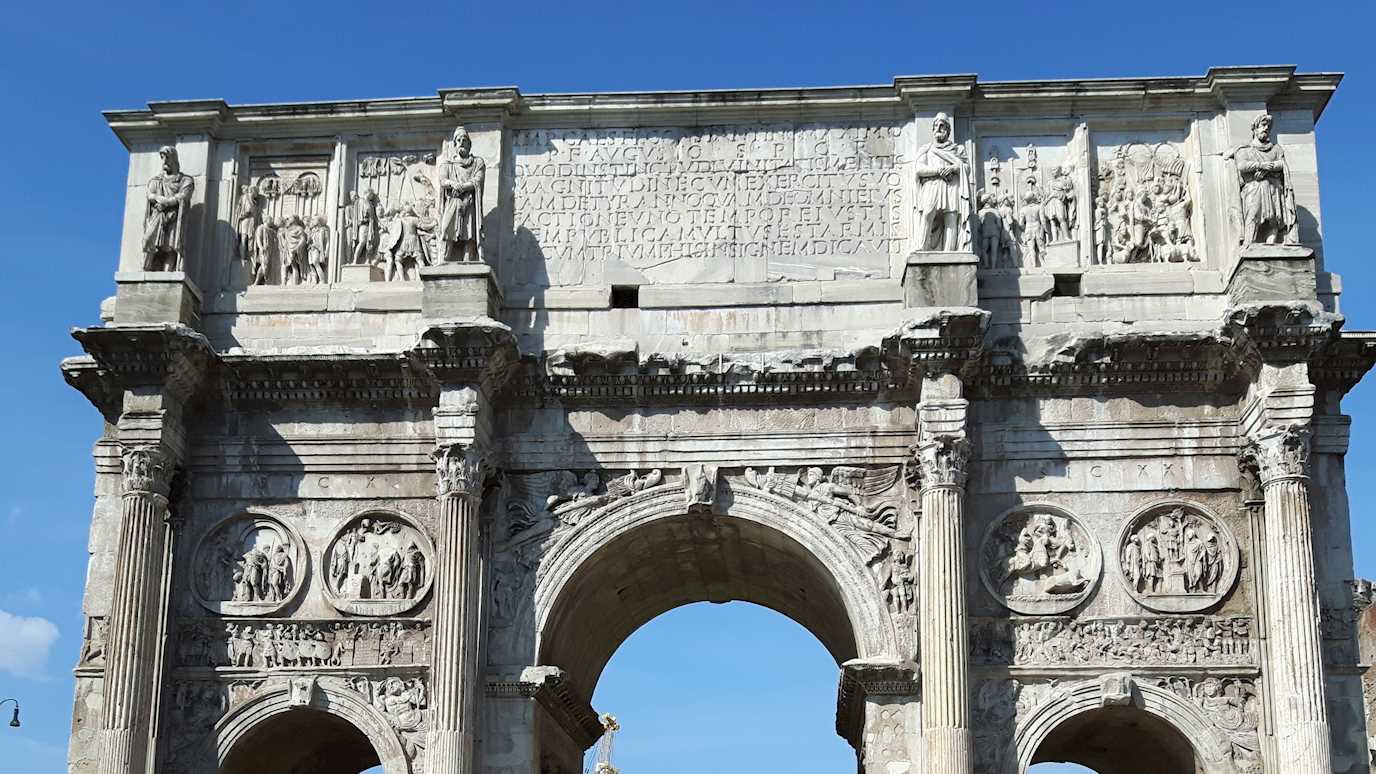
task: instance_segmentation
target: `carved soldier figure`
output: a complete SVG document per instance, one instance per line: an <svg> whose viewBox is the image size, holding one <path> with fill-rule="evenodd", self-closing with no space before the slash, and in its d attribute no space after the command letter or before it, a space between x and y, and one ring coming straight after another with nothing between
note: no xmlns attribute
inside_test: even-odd
<svg viewBox="0 0 1376 774"><path fill-rule="evenodd" d="M388 255L386 278L389 282L397 279L399 273L401 279L412 280L416 278L419 268L430 264L427 246L426 232L433 228L433 223L422 220L413 204L407 203L399 215L390 225L385 249Z"/></svg>
<svg viewBox="0 0 1376 774"><path fill-rule="evenodd" d="M255 235L251 269L252 273L251 284L256 285L267 285L270 268L278 253L277 225L272 217L264 217L255 230Z"/></svg>
<svg viewBox="0 0 1376 774"><path fill-rule="evenodd" d="M970 188L970 167L964 148L952 141L952 120L944 113L939 113L932 122L934 142L924 144L917 152L915 162L916 175L919 188L917 228L918 249L952 251L969 248Z"/></svg>
<svg viewBox="0 0 1376 774"><path fill-rule="evenodd" d="M1060 242L1072 239L1076 221L1075 186L1067 166L1061 165L1053 169L1053 177L1049 185L1044 211L1049 242Z"/></svg>
<svg viewBox="0 0 1376 774"><path fill-rule="evenodd" d="M329 239L329 231L325 216L317 215L313 220L309 230L308 261L308 280L310 284L323 284L326 280L326 268Z"/></svg>
<svg viewBox="0 0 1376 774"><path fill-rule="evenodd" d="M365 190L361 196L356 192L350 193L350 209L349 213L350 235L353 239L352 260L355 265L366 265L371 259L377 248L379 236L378 207L378 198L376 193L370 188Z"/></svg>
<svg viewBox="0 0 1376 774"><path fill-rule="evenodd" d="M485 168L484 161L471 153L472 141L466 129L461 126L455 129L452 140L452 153L439 165L438 176L440 190L441 216L439 227L439 258L444 261L466 261L475 262L480 261L481 215Z"/></svg>
<svg viewBox="0 0 1376 774"><path fill-rule="evenodd" d="M279 543L274 546L268 562L268 601L280 601L286 598L290 583L291 567L291 560L283 545Z"/></svg>
<svg viewBox="0 0 1376 774"><path fill-rule="evenodd" d="M190 199L194 189L194 182L190 176L181 173L177 152L174 147L164 146L158 152L162 160L162 173L151 178L147 185L147 201L143 245L145 271L180 271L183 265L185 237Z"/></svg>
<svg viewBox="0 0 1376 774"><path fill-rule="evenodd" d="M307 262L307 252L309 237L306 228L299 215L292 214L278 232L282 251L281 256L284 272L283 283L297 285L302 283L305 266Z"/></svg>
<svg viewBox="0 0 1376 774"><path fill-rule="evenodd" d="M236 233L236 255L242 262L250 262L252 258L257 221L257 197L256 193L251 185L243 185L238 200L238 215Z"/></svg>
<svg viewBox="0 0 1376 774"><path fill-rule="evenodd" d="M1034 267L1040 267L1045 246L1045 226L1040 194L1035 187L1029 187L1023 197L1024 203L1018 214L1017 227L1022 256L1025 264Z"/></svg>
<svg viewBox="0 0 1376 774"><path fill-rule="evenodd" d="M1242 215L1241 243L1244 247L1255 243L1286 244L1298 244L1299 240L1293 180L1283 149L1272 140L1273 118L1264 113L1253 121L1251 127L1253 138L1250 144L1237 147L1228 156L1234 160L1239 177Z"/></svg>
<svg viewBox="0 0 1376 774"><path fill-rule="evenodd" d="M998 193L984 193L979 196L978 220L981 252L985 268L1002 268L1005 251L1005 226L998 208Z"/></svg>

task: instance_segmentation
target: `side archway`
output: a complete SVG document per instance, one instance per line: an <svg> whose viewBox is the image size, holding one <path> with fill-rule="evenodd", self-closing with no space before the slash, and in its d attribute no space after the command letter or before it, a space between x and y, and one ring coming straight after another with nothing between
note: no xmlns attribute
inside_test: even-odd
<svg viewBox="0 0 1376 774"><path fill-rule="evenodd" d="M292 765L279 759L273 760L269 743L259 750L259 742L270 742L274 736L283 736L293 744L282 745L298 758L314 753L300 739L296 729L313 726L319 734L337 734L338 743L324 748L326 754L347 756L361 764L381 765L384 774L411 774L412 768L401 739L386 719L360 695L350 689L314 683L305 696L286 685L270 688L233 709L217 722L212 737L212 754L218 770L227 774L262 770L257 761L264 758L272 762L273 770L292 771ZM364 742L372 749L364 751L359 745Z"/></svg>
<svg viewBox="0 0 1376 774"><path fill-rule="evenodd" d="M1140 682L1134 682L1130 699L1106 703L1103 685L1097 682L1086 682L1062 688L1052 700L1038 706L1017 724L1014 740L1017 757L1017 772L1026 772L1033 763L1048 759L1103 766L1105 762L1056 756L1057 738L1061 734L1074 739L1081 756L1085 755L1085 740L1099 729L1115 726L1132 726L1144 739L1151 738L1157 743L1149 760L1160 760L1162 756L1192 759L1193 769L1178 767L1182 771L1196 770L1199 774L1231 774L1235 771L1231 742L1194 703L1165 688ZM1119 744L1127 741L1118 736ZM1120 750L1127 757L1131 752Z"/></svg>
<svg viewBox="0 0 1376 774"><path fill-rule="evenodd" d="M689 512L682 484L666 484L636 493L607 507L545 557L537 581L534 598L538 663L564 668L586 699L615 649L634 630L663 612L691 602L746 600L775 610L803 625L819 639L839 664L852 659L897 660L900 654L896 630L875 577L856 548L825 520L778 495L745 487L721 489L713 513Z"/></svg>

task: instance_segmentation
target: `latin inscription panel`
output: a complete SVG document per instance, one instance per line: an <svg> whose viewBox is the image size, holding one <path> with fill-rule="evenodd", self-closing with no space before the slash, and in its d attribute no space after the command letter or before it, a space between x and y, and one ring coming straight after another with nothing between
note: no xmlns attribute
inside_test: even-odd
<svg viewBox="0 0 1376 774"><path fill-rule="evenodd" d="M742 282L840 277L888 277L895 257L905 254L909 219L905 151L909 145L905 126L868 124L820 125L775 124L694 128L534 129L518 132L514 139L515 283L530 285L577 285L700 282Z"/></svg>

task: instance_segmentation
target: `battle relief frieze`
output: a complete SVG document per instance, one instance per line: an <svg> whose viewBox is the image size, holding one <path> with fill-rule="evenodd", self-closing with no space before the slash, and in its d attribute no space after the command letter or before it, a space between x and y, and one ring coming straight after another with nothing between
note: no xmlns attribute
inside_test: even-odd
<svg viewBox="0 0 1376 774"><path fill-rule="evenodd" d="M279 611L298 596L309 573L308 553L301 537L287 522L266 511L251 509L226 518L214 525L202 536L193 553L191 588L193 596L201 606L217 614L239 616L267 615Z"/></svg>
<svg viewBox="0 0 1376 774"><path fill-rule="evenodd" d="M324 668L387 667L424 664L429 660L430 623L424 620L408 619L371 622L333 620L185 619L178 623L175 665L187 669L210 668L230 668L246 670L271 670L305 668Z"/></svg>
<svg viewBox="0 0 1376 774"><path fill-rule="evenodd" d="M979 548L979 573L984 586L995 599L1014 612L1032 615L1046 615L1070 611L1089 598L1098 584L1102 569L1102 555L1098 542L1079 519L1068 511L1050 504L1028 504L1007 511L992 521L986 530Z"/></svg>
<svg viewBox="0 0 1376 774"><path fill-rule="evenodd" d="M415 519L399 512L377 510L355 515L342 524L326 548L322 558L323 594L328 603L340 612L369 616L388 616L402 614L418 606L427 595L434 580L435 556L431 541L424 529Z"/></svg>
<svg viewBox="0 0 1376 774"><path fill-rule="evenodd" d="M1244 616L1171 616L1074 619L1067 617L1042 617L1023 619L975 618L971 625L972 659L978 665L1055 669L1074 667L1178 666L1183 667L1254 667L1257 661L1253 645L1254 619Z"/></svg>
<svg viewBox="0 0 1376 774"><path fill-rule="evenodd" d="M1234 586L1240 569L1240 554L1236 540L1226 523L1200 505L1183 501L1166 501L1152 504L1138 511L1124 525L1119 535L1116 548L1119 580L1134 599L1149 610L1169 613L1196 612L1215 606Z"/></svg>

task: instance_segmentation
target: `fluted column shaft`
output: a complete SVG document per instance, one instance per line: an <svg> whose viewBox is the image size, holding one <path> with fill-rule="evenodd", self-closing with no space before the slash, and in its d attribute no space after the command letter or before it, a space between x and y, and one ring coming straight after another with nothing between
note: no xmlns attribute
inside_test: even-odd
<svg viewBox="0 0 1376 774"><path fill-rule="evenodd" d="M161 591L166 533L167 497L171 466L160 450L138 448L125 450L124 461L122 518L119 533L109 616L107 660L103 684L103 700L98 771L102 774L128 774L145 771L160 626L165 614Z"/></svg>
<svg viewBox="0 0 1376 774"><path fill-rule="evenodd" d="M922 476L921 498L919 596L921 607L919 618L923 694L922 709L923 732L926 743L926 771L932 774L973 774L973 740L970 725L969 696L969 669L963 500L968 451L964 439L937 439L918 447Z"/></svg>
<svg viewBox="0 0 1376 774"><path fill-rule="evenodd" d="M428 754L431 774L467 774L474 770L473 745L479 670L478 657L479 647L480 565L478 516L485 465L481 453L456 444L437 453L437 483L440 514L438 534L432 671L431 726Z"/></svg>
<svg viewBox="0 0 1376 774"><path fill-rule="evenodd" d="M1253 442L1246 455L1261 480L1264 498L1266 616L1269 642L1267 668L1275 721L1277 761L1274 768L1287 774L1328 774L1333 771L1325 698L1325 684L1314 561L1308 478L1308 433L1301 428L1287 427L1265 433Z"/></svg>

